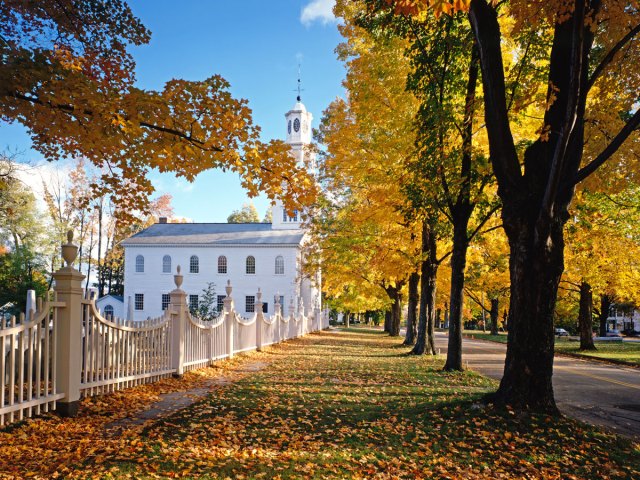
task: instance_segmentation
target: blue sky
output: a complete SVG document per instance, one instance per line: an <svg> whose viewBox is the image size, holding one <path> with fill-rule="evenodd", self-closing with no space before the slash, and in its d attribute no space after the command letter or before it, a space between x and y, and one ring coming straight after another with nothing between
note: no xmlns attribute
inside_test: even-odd
<svg viewBox="0 0 640 480"><path fill-rule="evenodd" d="M201 80L217 73L230 82L233 95L248 99L255 123L261 126L263 139L284 138L286 126L283 115L295 104L298 62L301 66L304 103L314 116L313 127L317 126L322 112L333 99L344 94L340 83L345 74L341 63L336 60L334 50L341 39L330 11L334 0L245 0L241 2L219 0L128 0L132 10L152 32L150 44L130 50L136 60L138 86L148 89L161 89L164 83L173 78ZM171 193L176 215L198 222L224 222L231 211L239 208L248 200L235 174L210 171L202 173L192 185L171 175L154 173L151 178L158 193ZM29 150L29 138L21 126L0 124L0 148L22 151L21 161L38 160L38 154ZM259 197L253 200L262 217L269 205L267 198Z"/></svg>

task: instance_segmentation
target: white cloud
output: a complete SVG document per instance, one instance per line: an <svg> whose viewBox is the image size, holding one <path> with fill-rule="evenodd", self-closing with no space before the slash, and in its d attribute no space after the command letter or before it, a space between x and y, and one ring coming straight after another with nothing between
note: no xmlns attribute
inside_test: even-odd
<svg viewBox="0 0 640 480"><path fill-rule="evenodd" d="M337 20L333 13L333 7L336 0L311 0L303 9L301 13L300 20L303 25L308 26L317 21L324 25L331 23L335 23Z"/></svg>

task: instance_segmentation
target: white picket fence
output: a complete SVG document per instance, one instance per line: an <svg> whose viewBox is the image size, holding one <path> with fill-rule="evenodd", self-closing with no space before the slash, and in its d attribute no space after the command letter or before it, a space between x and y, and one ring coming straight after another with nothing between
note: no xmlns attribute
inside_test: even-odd
<svg viewBox="0 0 640 480"><path fill-rule="evenodd" d="M38 301L36 310L0 326L0 426L55 409L64 415L75 415L80 397L104 394L143 383L148 383L172 375L181 375L186 371L204 367L239 353L261 348L328 327L327 319L317 311L305 316L302 308L296 313L291 305L287 316L282 315L280 306L276 302L274 315L267 317L263 314L260 289L257 293L256 312L250 319L242 317L235 311L231 283L227 283L224 310L218 318L206 321L192 316L188 310L185 292L180 288L183 280L179 267L175 277L176 289L171 292L169 307L161 317L140 322L115 318L105 318L96 307L95 299L84 296L81 286L83 275L71 266L77 251L70 238L68 244L62 247L67 266L55 273L54 300Z"/></svg>
<svg viewBox="0 0 640 480"><path fill-rule="evenodd" d="M57 400L63 398L63 394L56 392L56 354L57 312L65 303L53 301L44 302L39 298L36 310L30 312L27 319L23 313L18 319L12 317L8 324L0 321L0 426L29 417L55 409Z"/></svg>

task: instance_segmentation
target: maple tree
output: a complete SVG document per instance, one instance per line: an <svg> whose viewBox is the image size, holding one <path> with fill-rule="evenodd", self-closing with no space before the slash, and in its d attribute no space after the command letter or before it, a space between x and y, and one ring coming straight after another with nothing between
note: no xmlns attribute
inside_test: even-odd
<svg viewBox="0 0 640 480"><path fill-rule="evenodd" d="M503 379L493 400L518 407L556 411L551 381L553 364L553 314L563 263L564 242L563 233L575 187L608 162L610 168L634 156L624 154L637 148L640 119L636 94L640 87L640 79L635 68L639 46L634 40L640 29L638 7L624 2L592 0L529 2L515 0L507 3L488 2L484 0L461 1L389 0L397 13L420 16L429 8L440 14L449 14L456 10L466 10L478 48L484 89L485 118L492 164L503 206L502 217L511 248L510 335ZM530 132L529 141L522 152L514 138L509 110L509 91L506 84L501 40L504 30L498 20L498 13L512 17L513 24L510 34L529 33L550 36L543 84L547 91L542 107L541 124L537 132ZM608 112L603 123L599 117L599 112ZM584 155L586 142L589 146L588 154Z"/></svg>
<svg viewBox="0 0 640 480"><path fill-rule="evenodd" d="M150 33L122 0L69 0L34 2L11 0L0 3L0 118L5 122L17 122L25 126L31 138L33 148L49 160L79 156L104 169L99 180L91 184L97 198L109 194L119 205L118 214L125 217L132 211L144 209L153 187L146 175L151 168L163 172L170 171L191 181L201 171L212 168L228 169L240 175L241 183L251 197L263 192L270 198L280 197L293 204L309 204L315 193L314 184L305 170L297 166L288 146L281 141L262 142L259 138L260 128L253 124L246 100L239 100L230 95L228 82L216 74L203 81L170 80L161 91L144 90L135 86L135 63L128 50L129 46L147 43L150 39Z"/></svg>
<svg viewBox="0 0 640 480"><path fill-rule="evenodd" d="M404 88L397 80L408 73L409 66L403 54L406 45L400 39L373 37L352 21L362 5L355 2L338 2L335 11L347 21L339 27L346 41L338 47L338 55L349 66L344 85L349 92L349 100L336 99L325 111L316 139L327 148L318 155L324 193L310 226L317 245L317 254L308 257L323 267L323 288L329 295L340 299L343 306L350 312L366 312L388 305L389 313L386 329L393 337L399 334L404 288L410 276L418 267L418 226L404 215L403 210L407 203L400 187L407 176L405 163L415 150L412 124L418 103L406 99Z"/></svg>
<svg viewBox="0 0 640 480"><path fill-rule="evenodd" d="M600 321L605 329L602 336L606 335L606 319L609 313L608 301L616 298L634 302L640 301L640 291L637 286L640 280L640 270L634 260L640 253L640 245L637 231L640 209L637 200L638 186L631 185L622 191L609 193L585 190L577 193L572 210L573 216L568 222L566 231L567 241L567 266L563 275L563 282L579 295L579 305L578 320L581 350L595 349L592 336L593 310L592 300L594 292L600 294L604 303L601 307L604 311L600 311Z"/></svg>

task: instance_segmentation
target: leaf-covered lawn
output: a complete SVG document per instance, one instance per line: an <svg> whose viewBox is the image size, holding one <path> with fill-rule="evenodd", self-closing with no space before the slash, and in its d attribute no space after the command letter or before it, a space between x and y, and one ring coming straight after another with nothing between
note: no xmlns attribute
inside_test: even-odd
<svg viewBox="0 0 640 480"><path fill-rule="evenodd" d="M207 399L165 419L132 428L121 437L110 438L104 426L133 408L142 408L153 400L159 388L156 384L84 401L82 418L63 420L53 417L32 421L0 435L0 471L5 476L52 478L402 478L639 478L639 446L567 419L538 416L520 416L508 411L486 409L475 402L482 394L495 388L495 382L471 373L442 373L442 358L406 356L407 349L383 334L361 330L319 333L234 361L236 367L249 362L267 362L269 366L258 372L232 374L233 365L224 367L225 376L235 376L235 382L217 387ZM220 367L162 383L165 392L185 385L197 386L205 377L219 374Z"/></svg>
<svg viewBox="0 0 640 480"><path fill-rule="evenodd" d="M595 341L596 351L580 351L578 341L560 337L555 339L555 351L561 353L569 353L589 357L626 362L640 366L640 342L627 342ZM492 335L487 332L469 330L464 332L467 337L483 340L488 340L503 343L507 343L507 335L502 333L498 335Z"/></svg>

